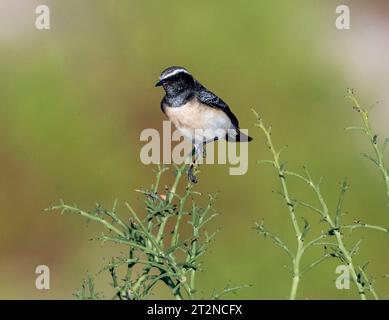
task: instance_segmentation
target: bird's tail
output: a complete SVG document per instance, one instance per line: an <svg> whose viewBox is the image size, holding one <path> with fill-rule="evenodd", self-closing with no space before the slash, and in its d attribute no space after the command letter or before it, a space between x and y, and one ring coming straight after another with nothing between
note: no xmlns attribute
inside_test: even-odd
<svg viewBox="0 0 389 320"><path fill-rule="evenodd" d="M250 142L252 139L253 138L247 135L242 132L237 128L236 130L229 130L227 135L226 140L230 142Z"/></svg>

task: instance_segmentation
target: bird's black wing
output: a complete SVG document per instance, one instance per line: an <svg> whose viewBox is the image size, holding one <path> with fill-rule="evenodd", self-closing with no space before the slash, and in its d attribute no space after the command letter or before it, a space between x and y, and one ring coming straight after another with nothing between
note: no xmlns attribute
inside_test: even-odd
<svg viewBox="0 0 389 320"><path fill-rule="evenodd" d="M221 110L227 114L227 115L230 119L233 125L237 128L239 128L239 124L238 120L234 114L232 112L227 104L220 98L216 95L210 91L208 90L199 83L197 83L198 87L198 94L197 96L199 100L200 101L205 104L214 108L220 109Z"/></svg>

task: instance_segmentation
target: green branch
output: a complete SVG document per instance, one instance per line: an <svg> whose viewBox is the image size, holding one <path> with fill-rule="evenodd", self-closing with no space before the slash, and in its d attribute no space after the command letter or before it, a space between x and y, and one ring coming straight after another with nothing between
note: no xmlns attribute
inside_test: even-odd
<svg viewBox="0 0 389 320"><path fill-rule="evenodd" d="M297 246L295 252L291 251L287 245L278 237L264 229L263 225L256 225L256 229L265 236L269 236L275 244L284 249L288 254L292 261L292 270L293 274L290 298L295 300L301 276L306 272L331 257L338 257L344 263L348 265L352 278L357 287L358 293L362 300L366 299L365 289L352 258L356 251L353 248L350 252L344 244L343 237L340 231L340 223L344 199L348 186L346 182L341 183L341 191L333 219L330 214L328 206L321 192L320 186L322 179L321 177L318 182L314 182L308 170L304 166L304 175L299 174L285 169L285 165L281 163L280 156L283 149L279 151L274 147L271 136L271 127L267 128L258 114L253 110L257 119L256 126L263 132L267 146L272 156L272 160L265 160L260 162L270 164L276 169L280 182L282 190L281 194L285 200L296 238ZM310 228L309 222L303 218L304 222L304 226L302 230L297 221L296 210L297 204L305 207L320 215L322 221L327 223L329 230L326 234L321 234L306 244L303 243ZM297 200L291 198L286 177L293 177L303 182L313 190L319 203L319 207ZM307 267L301 270L301 259L306 249L318 245L329 246L333 248L334 252L330 254L326 254L318 260L313 262ZM320 241L327 236L335 236L336 243L324 243Z"/></svg>
<svg viewBox="0 0 389 320"><path fill-rule="evenodd" d="M76 205L72 206L66 204L61 200L59 205L48 208L46 211L58 210L62 213L74 213L98 223L110 231L110 234L102 234L98 239L103 242L128 247L127 255L112 258L108 266L103 267L102 271L108 271L112 280L111 284L115 293L113 298L122 300L135 299L146 299L160 282L168 287L172 295L179 300L196 298L195 280L200 264L199 258L206 252L216 232L209 236L205 229L206 224L217 215L213 213L214 197L210 197L207 205L203 207L197 205L194 198L200 193L193 191L193 185L188 183L182 195L178 189L188 165L184 164L176 168L175 177L167 195L159 193L161 177L169 169L161 165L157 167L155 183L151 186L150 190L136 190L143 194L146 214L141 216L127 201L125 206L129 212L129 217L127 221L121 218L117 212L117 200L114 204L112 210L103 209L99 204L94 210L89 212L79 209ZM76 294L80 299L98 298L94 290L93 281L83 284ZM183 231L183 222L189 222L192 229L191 235ZM223 294L236 291L238 287L223 291ZM166 230L168 225L175 225L172 232ZM123 265L126 265L125 274L121 274Z"/></svg>
<svg viewBox="0 0 389 320"><path fill-rule="evenodd" d="M357 127L359 129L367 136L370 143L373 149L374 157L364 154L364 156L372 161L378 168L383 178L386 191L386 195L389 200L389 174L388 170L385 166L384 157L385 159L385 152L386 148L389 143L389 139L385 138L381 145L379 143L378 134L374 133L371 125L369 119L369 114L366 109L362 108L352 89L348 89L347 92L348 93L347 97L353 102L353 109L359 113L364 127ZM350 127L345 130L357 129L354 127Z"/></svg>

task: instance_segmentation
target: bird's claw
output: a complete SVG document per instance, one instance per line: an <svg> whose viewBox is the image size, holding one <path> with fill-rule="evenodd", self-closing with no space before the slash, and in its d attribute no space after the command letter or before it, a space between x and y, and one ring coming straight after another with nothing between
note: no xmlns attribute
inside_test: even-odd
<svg viewBox="0 0 389 320"><path fill-rule="evenodd" d="M205 159L207 155L205 146L202 150L202 155L204 159Z"/></svg>
<svg viewBox="0 0 389 320"><path fill-rule="evenodd" d="M188 179L192 184L196 184L198 181L198 180L194 174L193 169L194 171L194 166L193 164L189 167L188 172Z"/></svg>

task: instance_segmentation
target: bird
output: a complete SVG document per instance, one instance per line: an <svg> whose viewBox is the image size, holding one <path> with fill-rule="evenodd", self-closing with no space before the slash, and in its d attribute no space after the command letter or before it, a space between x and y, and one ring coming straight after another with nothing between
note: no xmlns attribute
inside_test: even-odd
<svg viewBox="0 0 389 320"><path fill-rule="evenodd" d="M165 93L160 105L163 112L183 136L191 140L194 146L192 153L194 159L188 171L188 178L192 183L196 183L197 181L193 174L193 166L207 143L221 139L224 139L230 142L248 142L253 139L240 131L238 120L229 107L223 100L200 83L186 68L178 66L171 66L162 71L158 81L155 85L156 87L163 86Z"/></svg>

